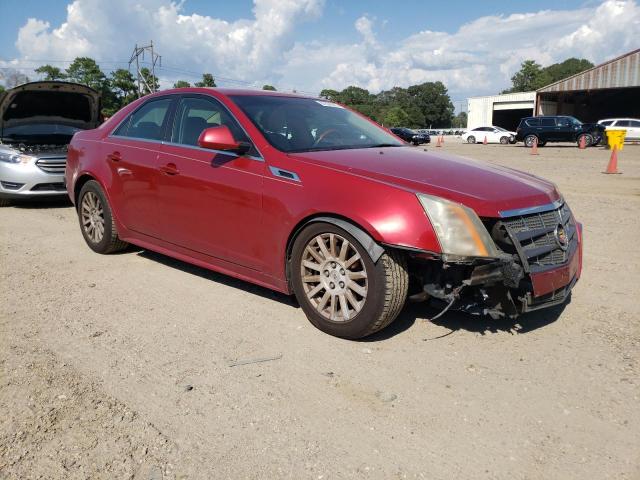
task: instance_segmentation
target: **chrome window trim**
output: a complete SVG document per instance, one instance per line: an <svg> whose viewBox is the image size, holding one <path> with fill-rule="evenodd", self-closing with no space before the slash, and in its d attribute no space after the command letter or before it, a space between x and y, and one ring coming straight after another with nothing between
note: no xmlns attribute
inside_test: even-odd
<svg viewBox="0 0 640 480"><path fill-rule="evenodd" d="M229 155L242 156L233 152L217 150L207 149L197 146L190 145L138 137L118 135L113 133L136 112L149 102L145 101L137 108L132 112L127 115L112 129L107 138L133 139L133 140L164 145L176 146L209 152L221 153ZM149 101L159 100L167 97L177 95L182 97L177 101L180 102L183 98L194 97L203 97L207 99L212 98L220 104L227 112L230 116L238 125L254 147L260 156L246 155L243 156L253 160L265 162L264 157L257 146L241 123L222 101L212 96L199 93L188 94L186 93L169 93L164 96L155 97ZM175 121L175 116L173 120Z"/></svg>
<svg viewBox="0 0 640 480"><path fill-rule="evenodd" d="M507 217L526 215L545 212L558 209L560 207L564 204L564 199L560 199L556 201L548 204L537 206L502 211L498 211L501 218L509 218Z"/></svg>
<svg viewBox="0 0 640 480"><path fill-rule="evenodd" d="M235 152L221 150L207 149L201 147L190 145L156 140L137 137L132 137L116 135L110 135L109 138L128 140L133 140L148 143L178 147L212 153L228 155L232 155L239 158L242 157L262 162L266 161L261 157L257 157L249 155L241 155Z"/></svg>

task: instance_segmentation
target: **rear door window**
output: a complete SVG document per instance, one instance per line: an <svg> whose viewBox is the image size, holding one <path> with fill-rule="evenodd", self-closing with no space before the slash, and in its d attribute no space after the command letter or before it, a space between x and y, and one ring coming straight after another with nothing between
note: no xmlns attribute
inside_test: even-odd
<svg viewBox="0 0 640 480"><path fill-rule="evenodd" d="M542 118L541 121L541 126L546 127L555 127L556 125L555 119L551 118Z"/></svg>
<svg viewBox="0 0 640 480"><path fill-rule="evenodd" d="M615 126L618 127L629 127L631 122L627 120L620 120L618 121L617 121Z"/></svg>
<svg viewBox="0 0 640 480"><path fill-rule="evenodd" d="M630 120L628 126L631 127L636 128L640 128L640 121L632 120Z"/></svg>
<svg viewBox="0 0 640 480"><path fill-rule="evenodd" d="M149 140L163 141L164 127L172 100L171 98L162 98L160 99L150 100L137 110L122 124L118 128L113 135Z"/></svg>

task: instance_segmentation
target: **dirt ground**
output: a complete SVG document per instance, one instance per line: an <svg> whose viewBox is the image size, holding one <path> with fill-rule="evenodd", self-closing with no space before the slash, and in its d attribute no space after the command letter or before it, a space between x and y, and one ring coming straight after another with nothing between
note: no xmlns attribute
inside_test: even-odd
<svg viewBox="0 0 640 480"><path fill-rule="evenodd" d="M424 320L435 312L420 304L408 305L394 325L367 341L355 342L333 338L314 329L291 298L133 247L120 255L102 256L93 253L83 242L73 209L67 203L21 205L0 209L0 479L95 479L304 479L370 478L375 479L640 479L640 249L640 146L626 146L618 159L622 175L602 175L610 153L597 147L582 151L570 145L542 147L537 158L522 146L467 145L448 137L442 151L478 158L525 170L556 181L585 230L585 270L567 307L528 315L515 322L495 321L451 313L433 323ZM267 357L271 361L231 366L234 362Z"/></svg>

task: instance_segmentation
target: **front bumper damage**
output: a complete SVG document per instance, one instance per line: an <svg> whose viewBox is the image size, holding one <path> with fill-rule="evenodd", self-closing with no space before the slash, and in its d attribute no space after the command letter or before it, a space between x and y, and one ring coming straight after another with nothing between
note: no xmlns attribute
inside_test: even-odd
<svg viewBox="0 0 640 480"><path fill-rule="evenodd" d="M568 298L573 287L580 277L582 268L582 225L576 222L574 235L566 256L566 261L554 266L541 268L530 263L523 252L510 254L502 253L499 258L488 259L478 258L455 258L439 255L417 253L411 256L409 268L413 280L412 301L428 300L436 306L441 306L477 315L488 315L495 319L506 317L515 318L521 314L550 307L564 303Z"/></svg>

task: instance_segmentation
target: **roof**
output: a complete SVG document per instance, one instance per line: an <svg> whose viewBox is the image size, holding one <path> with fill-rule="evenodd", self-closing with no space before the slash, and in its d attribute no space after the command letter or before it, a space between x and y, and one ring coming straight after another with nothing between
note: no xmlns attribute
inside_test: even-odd
<svg viewBox="0 0 640 480"><path fill-rule="evenodd" d="M541 88L537 90L538 93L583 90L589 90L613 88L640 87L640 48L589 69Z"/></svg>
<svg viewBox="0 0 640 480"><path fill-rule="evenodd" d="M242 89L232 88L210 87L185 87L183 88L163 90L155 93L164 93L189 92L196 93L211 90L217 91L226 96L275 96L286 97L309 98L317 99L319 97L315 97L303 94L290 92L282 92L269 90L255 89Z"/></svg>

